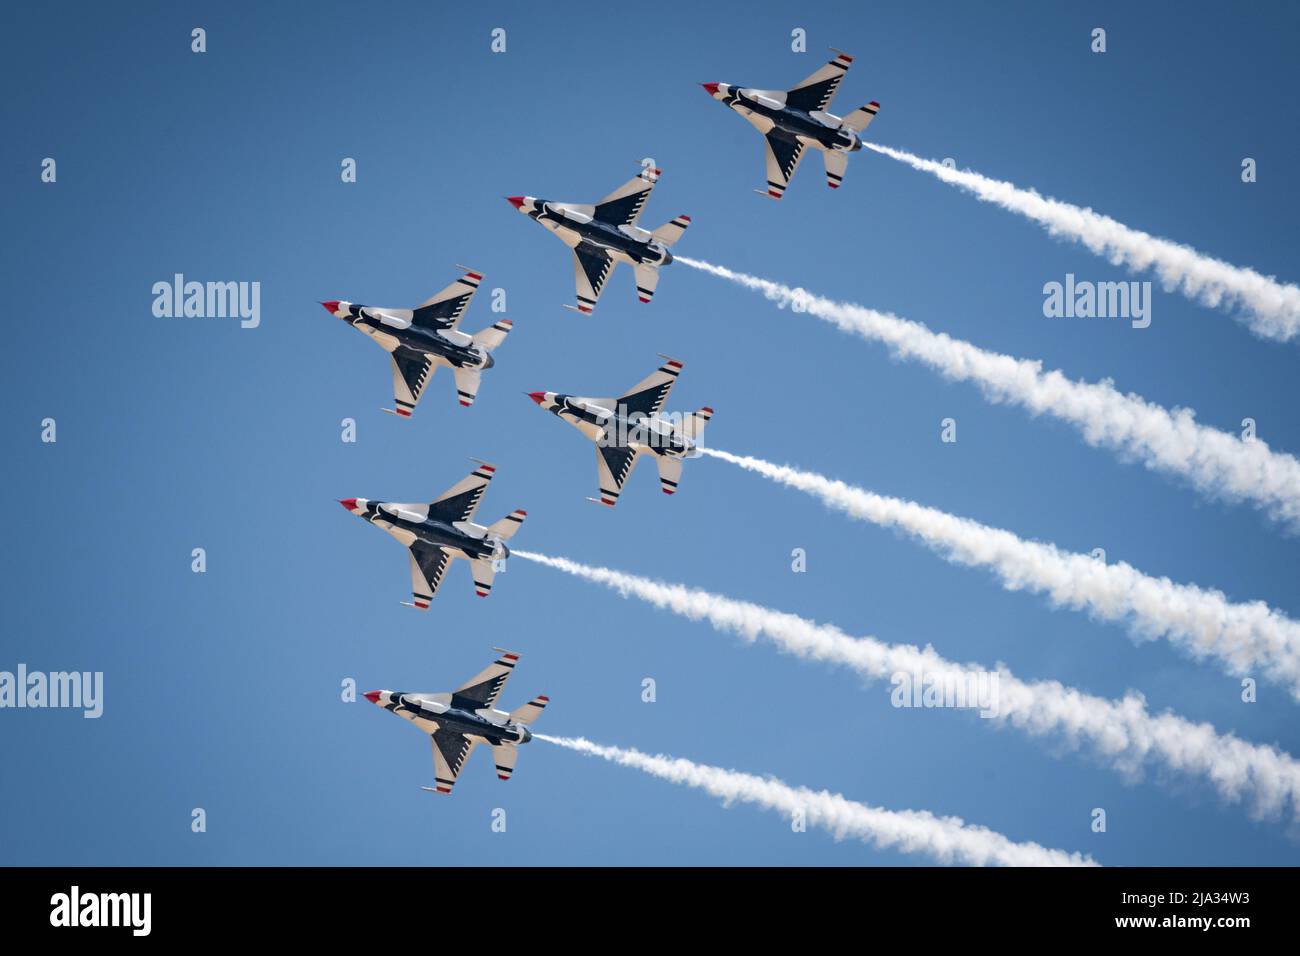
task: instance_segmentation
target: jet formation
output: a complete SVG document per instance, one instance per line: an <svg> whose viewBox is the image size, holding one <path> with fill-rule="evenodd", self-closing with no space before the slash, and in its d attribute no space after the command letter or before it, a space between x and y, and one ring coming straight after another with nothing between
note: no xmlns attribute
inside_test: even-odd
<svg viewBox="0 0 1300 956"><path fill-rule="evenodd" d="M574 426L596 445L599 498L588 499L610 507L615 505L641 453L653 455L658 467L662 492L672 495L678 490L684 458L695 455L695 449L714 410L707 406L676 421L660 414L683 366L681 362L661 356L667 360L657 370L617 398L588 398L553 392L533 392L528 395L538 406Z"/></svg>
<svg viewBox="0 0 1300 956"><path fill-rule="evenodd" d="M505 318L470 336L458 327L484 276L468 268L455 282L415 308L390 308L333 300L320 304L390 353L395 407L382 410L410 419L437 367L451 368L460 405L473 405L484 373L495 365L494 353L513 326ZM682 416L662 412L684 364L663 355L664 364L617 398L592 398L548 391L528 392L530 400L580 431L595 446L599 497L590 500L614 508L640 456L654 456L662 492L671 495L679 489L684 459L695 456L714 409L707 407ZM663 267L673 263L672 249L692 222L683 214L650 231L637 224L662 171L647 168L594 204L568 203L523 195L507 197L513 207L554 234L572 250L576 289L576 312L591 315L617 263L631 265L639 301L651 302ZM427 505L346 498L339 503L350 513L387 532L409 550L412 600L402 605L427 611L454 559L467 560L477 595L486 598L511 552L507 543L521 527L527 512L518 509L488 527L473 520L496 467L475 458L475 469ZM841 186L850 154L863 148L861 136L880 108L875 100L841 118L827 111L854 58L838 51L834 58L790 90L761 90L714 82L701 84L710 95L746 118L764 137L768 181L762 194L779 201L808 147L823 153L829 187ZM369 701L409 721L431 737L436 786L421 789L449 795L470 754L479 743L491 746L499 778L511 778L519 746L532 740L531 725L550 701L541 695L509 713L495 707L519 656L498 648L500 658L451 693L418 693L378 690L364 694Z"/></svg>
<svg viewBox="0 0 1300 956"><path fill-rule="evenodd" d="M528 196L506 197L517 210L545 227L573 250L577 306L565 306L588 316L592 313L615 265L621 262L633 266L639 302L647 303L652 300L659 280L659 267L672 263L673 258L668 249L679 240L691 223L690 216L680 215L651 232L639 227L637 221L661 173L660 169L646 169L595 204L564 203Z"/></svg>
<svg viewBox="0 0 1300 956"><path fill-rule="evenodd" d="M417 693L382 690L368 691L364 696L371 702L407 720L430 736L434 761L435 787L422 787L426 791L449 795L463 767L476 746L483 743L491 746L499 780L508 780L512 776L518 755L518 746L531 740L532 734L528 727L541 713L550 701L547 696L538 696L508 714L494 708L519 658L517 654L496 648L502 654L496 661L450 693Z"/></svg>
<svg viewBox="0 0 1300 956"><path fill-rule="evenodd" d="M826 112L853 60L849 55L836 51L837 56L790 90L763 90L713 82L701 84L712 98L724 103L751 123L764 137L766 161L766 189L756 191L775 200L781 199L808 146L821 152L824 158L828 187L838 189L846 172L849 154L862 148L861 134L878 112L880 103L873 101L842 118Z"/></svg>

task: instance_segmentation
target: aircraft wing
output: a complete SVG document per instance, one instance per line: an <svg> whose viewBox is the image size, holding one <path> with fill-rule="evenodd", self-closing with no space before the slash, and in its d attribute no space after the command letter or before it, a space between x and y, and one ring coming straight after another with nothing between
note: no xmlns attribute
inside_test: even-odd
<svg viewBox="0 0 1300 956"><path fill-rule="evenodd" d="M574 249L577 309L584 314L592 313L614 264L614 260L606 253L598 249L588 248Z"/></svg>
<svg viewBox="0 0 1300 956"><path fill-rule="evenodd" d="M596 448L600 497L600 503L613 507L617 502L623 486L634 468L638 455L637 450L623 447L609 447L597 443Z"/></svg>
<svg viewBox="0 0 1300 956"><path fill-rule="evenodd" d="M443 330L456 328L474 295L483 277L477 273L468 270L462 277L417 307L412 312L412 323L419 326Z"/></svg>
<svg viewBox="0 0 1300 956"><path fill-rule="evenodd" d="M804 143L770 134L764 137L766 157L768 195L775 199L780 199L799 164L805 149Z"/></svg>
<svg viewBox="0 0 1300 956"><path fill-rule="evenodd" d="M409 547L412 584L413 604L418 609L427 611L429 603L436 594L441 584L452 557L442 548L425 544L418 540Z"/></svg>
<svg viewBox="0 0 1300 956"><path fill-rule="evenodd" d="M595 204L593 213L594 219L616 226L631 225L636 223L657 181L659 170L654 170L653 176L647 171L633 178Z"/></svg>
<svg viewBox="0 0 1300 956"><path fill-rule="evenodd" d="M450 488L429 505L428 516L437 519L452 522L472 520L483 495L495 472L495 466L481 463L471 474Z"/></svg>
<svg viewBox="0 0 1300 956"><path fill-rule="evenodd" d="M518 659L518 654L503 651L497 660L453 691L451 706L471 710L494 706L511 674Z"/></svg>
<svg viewBox="0 0 1300 956"><path fill-rule="evenodd" d="M404 351L392 352L395 409L391 410L402 417L410 418L436 368L432 358L426 355Z"/></svg>
<svg viewBox="0 0 1300 956"><path fill-rule="evenodd" d="M431 735L434 762L436 791L443 794L450 794L458 776L466 762L476 743L457 731L441 728Z"/></svg>
<svg viewBox="0 0 1300 956"><path fill-rule="evenodd" d="M658 414L664 405L682 367L682 363L669 359L654 372L618 398L617 403L623 407L625 415L640 414L650 418Z"/></svg>
<svg viewBox="0 0 1300 956"><path fill-rule="evenodd" d="M839 85L852 62L852 57L839 52L836 57L787 92L786 107L811 112L826 109L835 95Z"/></svg>

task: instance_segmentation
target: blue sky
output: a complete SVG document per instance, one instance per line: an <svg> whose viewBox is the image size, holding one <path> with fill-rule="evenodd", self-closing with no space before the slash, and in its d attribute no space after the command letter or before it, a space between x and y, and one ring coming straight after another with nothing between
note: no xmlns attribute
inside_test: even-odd
<svg viewBox="0 0 1300 956"><path fill-rule="evenodd" d="M539 728L776 776L889 808L931 809L1113 864L1296 864L1300 848L1283 821L1256 822L1197 782L1120 776L1086 755L989 727L969 713L892 709L887 687L744 643L517 559L485 602L457 564L428 615L406 611L407 563L400 546L342 513L338 497L427 501L467 473L471 454L500 466L480 516L529 510L517 546L688 583L881 637L1114 696L1139 688L1151 704L1300 753L1294 706L1268 684L1251 706L1220 671L1043 602L718 461L688 462L680 494L669 500L643 465L614 513L591 505L593 456L581 437L526 401L526 390L615 394L650 372L662 351L686 362L671 407L713 406L712 445L806 467L1048 541L1299 613L1297 542L1246 506L1207 502L1186 486L1084 445L1072 429L999 406L849 336L677 264L666 270L653 305L637 303L629 269L616 271L593 318L573 315L570 254L501 199L517 193L593 202L651 157L666 171L642 221L693 216L679 252L908 316L980 345L1116 384L1232 432L1247 415L1276 449L1300 450L1293 347L1263 343L1225 315L1157 291L1151 327L1042 317L1044 282L1127 278L1102 260L884 157L861 152L834 193L811 156L778 206L752 194L764 176L758 135L694 84L710 80L781 89L812 73L831 44L857 56L834 106L882 102L869 138L1037 188L1226 259L1293 281L1299 259L1293 44L1300 12L1272 4L1235 18L1210 5L811 4L773 13L669 2L636 12L516 3L435 9L425 4L51 5L6 10L1 43L11 74L3 151L9 332L2 353L8 493L0 669L103 670L106 713L0 712L0 862L27 864L911 864L919 860L790 828L786 820L534 742L506 784L477 753L447 801L419 791L433 777L428 745L414 729L366 704L340 702L340 685L450 690L507 646L523 656L502 703L552 696ZM386 357L315 304L325 298L412 306L454 279L461 262L505 291L515 329L468 411L440 373L410 423L378 413L392 399ZM261 281L262 324L153 317L151 286L179 272L198 280ZM482 294L463 323L471 333L495 318ZM358 419L358 443L339 441L341 418ZM58 160L57 184L38 181L43 157ZM1239 181L1242 157L1258 160L1259 182ZM190 53L192 27L207 29L208 53ZM1107 809L1108 833L1089 831L1091 808ZM1108 53L1089 52L1094 26L1107 28ZM58 443L40 443L42 418L58 420ZM340 183L339 162L357 159L358 183ZM944 417L958 420L958 443L939 442ZM808 573L790 572L791 549L807 549ZM193 547L208 551L208 573L190 573ZM807 29L809 53L790 52L793 28ZM191 808L207 810L207 833L190 833ZM489 52L492 28L507 30L507 53ZM642 678L656 679L658 702L641 702ZM506 834L489 828L496 807L507 810Z"/></svg>

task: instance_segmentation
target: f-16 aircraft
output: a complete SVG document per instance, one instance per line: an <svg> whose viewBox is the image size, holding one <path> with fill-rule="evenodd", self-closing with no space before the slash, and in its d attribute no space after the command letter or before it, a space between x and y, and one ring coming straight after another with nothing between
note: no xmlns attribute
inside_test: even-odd
<svg viewBox="0 0 1300 956"><path fill-rule="evenodd" d="M670 248L690 225L690 217L682 214L652 232L637 226L637 221L661 173L659 169L647 169L595 204L562 203L526 196L506 197L513 206L551 231L573 250L578 305L565 307L591 315L614 265L621 262L633 265L639 301L647 304L653 298L659 278L659 267L673 262Z"/></svg>
<svg viewBox="0 0 1300 956"><path fill-rule="evenodd" d="M741 88L714 82L701 84L711 97L724 103L743 116L765 137L767 189L755 191L777 200L781 198L807 147L820 150L824 156L828 187L839 188L846 170L849 154L862 148L861 134L879 110L879 103L874 101L842 118L826 111L854 58L836 50L836 57L790 90L778 91Z"/></svg>
<svg viewBox="0 0 1300 956"><path fill-rule="evenodd" d="M481 274L467 270L464 275L442 291L414 309L395 309L337 301L322 302L323 307L333 315L349 323L391 354L395 399L395 408L381 410L409 419L438 366L452 368L460 404L467 407L473 404L480 385L481 372L494 366L495 362L491 352L502 344L512 327L512 322L504 319L471 336L458 330L457 326L483 278Z"/></svg>
<svg viewBox="0 0 1300 956"><path fill-rule="evenodd" d="M392 503L353 498L341 499L340 504L351 513L386 531L409 549L413 601L400 603L421 610L427 610L452 560L458 558L469 561L477 595L484 598L491 592L495 572L510 554L506 542L516 533L526 517L526 511L516 510L487 528L472 522L481 499L496 470L492 465L478 461L478 468L429 504Z"/></svg>
<svg viewBox="0 0 1300 956"><path fill-rule="evenodd" d="M600 497L588 499L612 507L616 505L622 489L642 452L652 454L657 461L662 491L674 495L679 485L683 459L693 452L714 409L706 407L684 417L678 425L659 415L683 366L681 362L661 356L667 360L654 372L618 398L586 398L551 392L533 392L528 395L539 406L574 426L595 443Z"/></svg>
<svg viewBox="0 0 1300 956"><path fill-rule="evenodd" d="M518 659L517 654L496 648L503 656L451 693L415 693L381 690L367 692L364 696L373 703L411 722L431 737L435 774L435 787L422 787L425 791L450 794L458 776L477 744L491 745L499 779L507 780L511 777L516 763L518 745L529 742L533 736L527 726L537 718L550 701L547 696L538 696L510 713L496 710L495 705Z"/></svg>

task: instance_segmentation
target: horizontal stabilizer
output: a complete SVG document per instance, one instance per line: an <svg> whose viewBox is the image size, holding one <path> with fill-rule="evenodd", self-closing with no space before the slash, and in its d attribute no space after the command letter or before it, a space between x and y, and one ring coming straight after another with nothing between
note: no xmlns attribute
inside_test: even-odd
<svg viewBox="0 0 1300 956"><path fill-rule="evenodd" d="M497 348L502 344L512 328L512 320L503 319L491 326L476 333L473 337L473 344L482 349L489 351Z"/></svg>
<svg viewBox="0 0 1300 956"><path fill-rule="evenodd" d="M509 715L512 721L523 724L530 724L537 718L549 703L549 698L545 696L539 696L518 708Z"/></svg>
<svg viewBox="0 0 1300 956"><path fill-rule="evenodd" d="M880 108L880 103L873 101L865 106L849 114L843 118L843 124L859 133L865 130Z"/></svg>
<svg viewBox="0 0 1300 956"><path fill-rule="evenodd" d="M654 295L660 275L659 270L656 266L647 264L636 264L635 269L635 277L637 293L640 302L647 303L651 301Z"/></svg>
<svg viewBox="0 0 1300 956"><path fill-rule="evenodd" d="M682 469L682 458L673 458L661 457L657 459L662 492L670 495L676 493L680 481Z"/></svg>
<svg viewBox="0 0 1300 956"><path fill-rule="evenodd" d="M512 537L519 529L526 517L526 510L516 510L504 518L496 522L488 528L488 534L506 540Z"/></svg>
<svg viewBox="0 0 1300 956"><path fill-rule="evenodd" d="M481 383L481 373L478 369L454 368L453 373L457 391L457 395L460 405L467 407L471 406L474 402Z"/></svg>
<svg viewBox="0 0 1300 956"><path fill-rule="evenodd" d="M824 156L828 186L833 189L838 188L842 181L847 168L848 160L848 155L840 151L826 151Z"/></svg>
<svg viewBox="0 0 1300 956"><path fill-rule="evenodd" d="M491 592L496 571L494 562L489 559L475 559L470 562L471 572L474 582L476 594L481 597L487 597Z"/></svg>
<svg viewBox="0 0 1300 956"><path fill-rule="evenodd" d="M685 417L682 424L682 432L687 438L697 442L701 439L705 425L710 421L714 413L712 407L704 407L698 411L690 414Z"/></svg>
<svg viewBox="0 0 1300 956"><path fill-rule="evenodd" d="M679 240L691 223L690 217L686 215L680 215L654 231L652 235L654 239L666 246L671 246Z"/></svg>
<svg viewBox="0 0 1300 956"><path fill-rule="evenodd" d="M507 781L512 776L518 754L517 746L493 745L492 750L498 778Z"/></svg>

